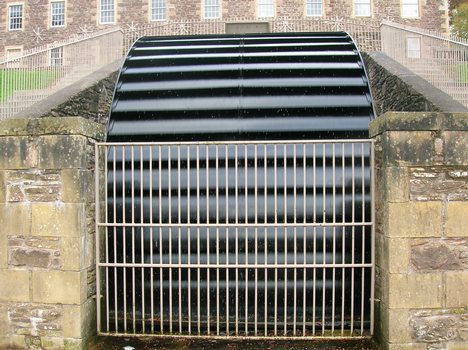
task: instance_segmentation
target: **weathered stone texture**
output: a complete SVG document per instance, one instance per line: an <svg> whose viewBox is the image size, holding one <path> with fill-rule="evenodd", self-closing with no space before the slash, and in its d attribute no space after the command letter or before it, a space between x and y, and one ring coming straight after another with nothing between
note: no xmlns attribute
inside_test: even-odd
<svg viewBox="0 0 468 350"><path fill-rule="evenodd" d="M417 201L430 201L446 199L452 201L463 201L468 200L468 167L438 167L414 168L409 169L410 199Z"/></svg>
<svg viewBox="0 0 468 350"><path fill-rule="evenodd" d="M412 332L412 337L415 342L432 343L442 343L464 341L468 340L460 330L468 328L468 314L466 309L457 309L455 310L447 310L435 311L431 310L417 311L411 316L409 321Z"/></svg>
<svg viewBox="0 0 468 350"><path fill-rule="evenodd" d="M36 237L20 237L14 236L8 238L9 258L9 264L11 267L36 268L52 269L53 270L60 269L61 262L60 259L60 243L58 238Z"/></svg>
<svg viewBox="0 0 468 350"><path fill-rule="evenodd" d="M444 270L448 271L453 270L461 270L468 269L468 240L464 239L453 239L449 240L445 239L444 240L416 241L415 240L411 248L411 263L414 270L424 272L435 270Z"/></svg>
<svg viewBox="0 0 468 350"><path fill-rule="evenodd" d="M8 309L8 315L10 322L10 326L14 333L20 335L29 335L34 337L43 336L60 336L63 334L62 325L62 306L58 305L42 304L11 304Z"/></svg>
<svg viewBox="0 0 468 350"><path fill-rule="evenodd" d="M6 172L5 180L6 184L6 200L9 202L16 202L33 201L46 202L55 201L60 199L61 183L60 175L57 171L43 170L27 170L23 171L10 171Z"/></svg>

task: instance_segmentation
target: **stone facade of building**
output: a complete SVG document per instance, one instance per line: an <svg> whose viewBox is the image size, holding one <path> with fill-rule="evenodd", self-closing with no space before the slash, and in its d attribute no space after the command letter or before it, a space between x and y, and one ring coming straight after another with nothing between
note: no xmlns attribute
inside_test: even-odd
<svg viewBox="0 0 468 350"><path fill-rule="evenodd" d="M342 21L348 19L356 19L365 24L371 22L376 23L383 19L389 19L422 28L434 30L447 30L448 0L417 0L417 5L411 0L346 0L262 0L261 4L270 3L261 7L257 0L221 0L210 2L217 4L209 16L205 7L206 0L5 0L0 2L0 55L17 54L25 50L44 45L73 36L115 26L119 26L125 29L154 24L165 24L182 21L210 21L241 22L270 21L283 18L303 20L331 20ZM106 12L110 17L103 19Z"/></svg>

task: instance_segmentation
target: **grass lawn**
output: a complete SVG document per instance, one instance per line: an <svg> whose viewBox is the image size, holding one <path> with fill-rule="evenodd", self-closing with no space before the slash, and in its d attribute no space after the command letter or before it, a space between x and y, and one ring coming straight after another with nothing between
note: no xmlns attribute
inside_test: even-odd
<svg viewBox="0 0 468 350"><path fill-rule="evenodd" d="M468 63L466 63L464 64L458 65L457 68L459 81L464 83L468 83Z"/></svg>
<svg viewBox="0 0 468 350"><path fill-rule="evenodd" d="M39 70L31 71L15 69L4 69L0 71L0 102L4 101L16 91L21 90L29 90L45 88L55 81L58 76L58 72L47 70Z"/></svg>

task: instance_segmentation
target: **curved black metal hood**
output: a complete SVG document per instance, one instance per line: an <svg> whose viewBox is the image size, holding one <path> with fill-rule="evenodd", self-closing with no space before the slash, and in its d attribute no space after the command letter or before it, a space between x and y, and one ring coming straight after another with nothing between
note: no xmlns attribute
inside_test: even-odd
<svg viewBox="0 0 468 350"><path fill-rule="evenodd" d="M257 139L305 139L367 137L368 123L375 115L368 81L361 57L351 37L345 32L329 33L291 33L197 36L144 37L135 42L123 65L115 93L108 125L108 141L179 141Z"/></svg>

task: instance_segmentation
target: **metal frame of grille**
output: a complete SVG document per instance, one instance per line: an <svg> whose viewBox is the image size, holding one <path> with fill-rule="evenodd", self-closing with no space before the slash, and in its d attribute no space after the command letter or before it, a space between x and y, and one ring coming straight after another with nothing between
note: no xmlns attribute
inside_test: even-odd
<svg viewBox="0 0 468 350"><path fill-rule="evenodd" d="M284 338L363 337L373 334L374 301L374 223L373 140L201 142L161 143L97 143L96 148L96 240L97 333L111 335L145 335L258 338L275 336Z"/></svg>

